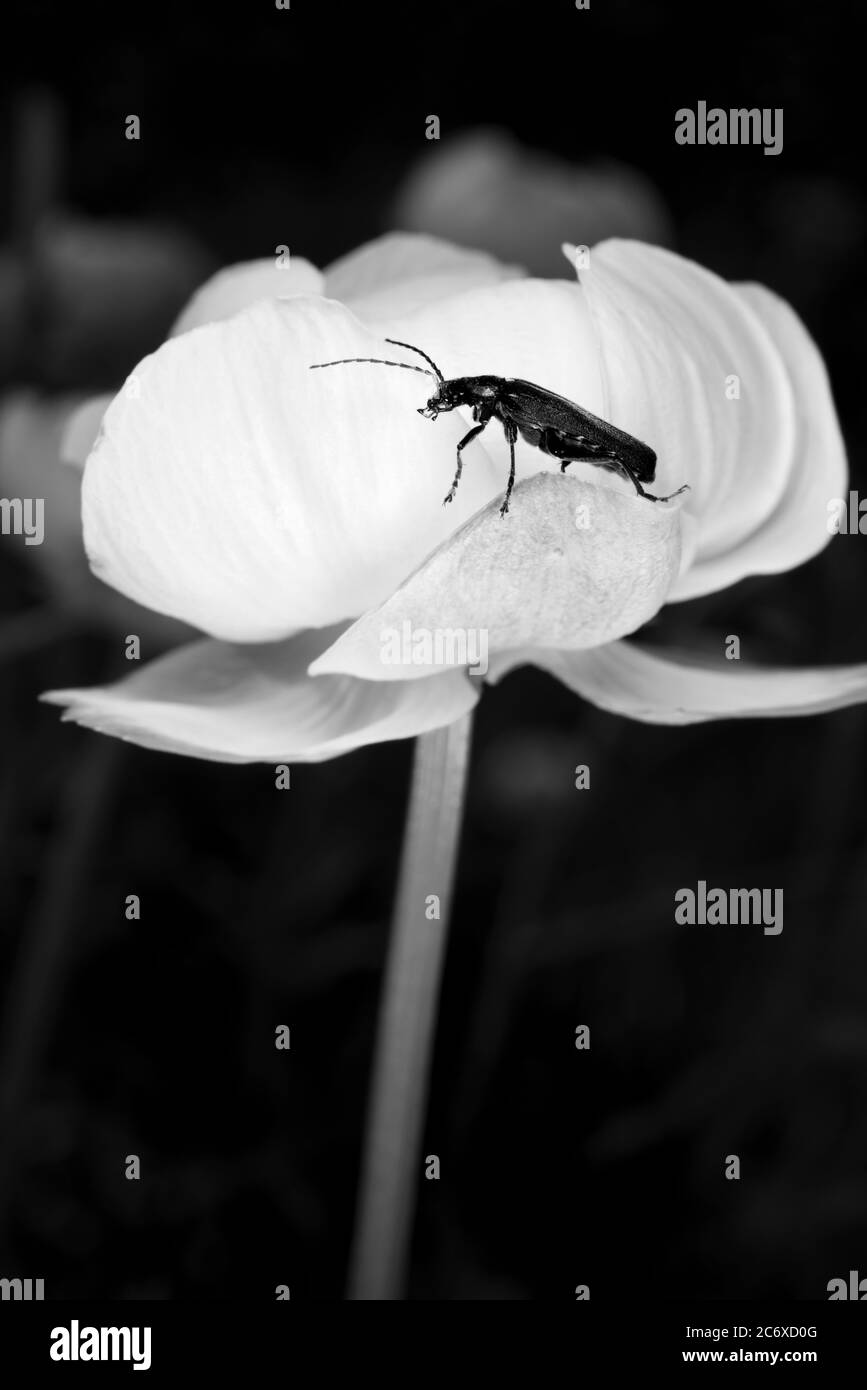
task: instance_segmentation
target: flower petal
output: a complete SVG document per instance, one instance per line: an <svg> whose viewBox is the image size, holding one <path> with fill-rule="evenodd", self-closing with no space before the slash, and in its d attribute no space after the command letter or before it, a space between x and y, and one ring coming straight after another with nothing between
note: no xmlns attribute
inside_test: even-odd
<svg viewBox="0 0 867 1390"><path fill-rule="evenodd" d="M703 561L701 573L685 578L674 598L685 598L730 584L747 574L775 573L798 566L822 550L829 540L828 501L846 495L848 472L845 447L833 402L829 380L821 354L790 305L762 286L748 283L735 288L767 329L781 358L789 380L796 419L794 441L783 488L774 506L755 530L740 540L736 551Z"/></svg>
<svg viewBox="0 0 867 1390"><path fill-rule="evenodd" d="M284 265L277 265L277 256L233 265L217 272L196 291L175 322L170 334L174 337L200 326L228 318L248 307L260 299L322 294L324 282L323 274L308 261L299 257L290 256Z"/></svg>
<svg viewBox="0 0 867 1390"><path fill-rule="evenodd" d="M112 685L88 689L52 691L42 696L44 702L67 707L63 718L144 747L222 762L321 762L365 745L410 737L451 723L472 708L480 694L460 672L448 673L432 681L396 683L388 686L336 676L314 680L305 674L311 655L321 648L322 634L306 634L285 643L236 646L205 639L182 647Z"/></svg>
<svg viewBox="0 0 867 1390"><path fill-rule="evenodd" d="M474 288L499 284L523 276L524 272L518 267L504 265L483 252L465 249L429 236L404 233L391 233L370 242L333 263L325 272L324 295L348 303L363 321L412 311L430 304L441 304L444 300Z"/></svg>
<svg viewBox="0 0 867 1390"><path fill-rule="evenodd" d="M496 501L475 516L433 554L382 606L360 619L311 665L311 674L341 671L371 680L405 680L422 677L456 666L467 666L480 675L487 669L487 654L530 645L575 649L595 646L636 630L660 609L678 569L680 542L677 505L665 506L572 479L540 474L515 488L509 515L501 519Z"/></svg>
<svg viewBox="0 0 867 1390"><path fill-rule="evenodd" d="M456 416L434 426L416 413L430 393L430 383L410 372L365 365L310 371L309 366L336 358L383 357L383 348L341 304L317 298L266 299L230 319L182 334L142 362L105 414L102 439L86 465L83 494L85 544L95 573L131 598L231 642L278 640L304 627L318 627L354 616L382 601L431 550L490 497L497 484L482 453L450 508L442 507L464 425Z"/></svg>
<svg viewBox="0 0 867 1390"><path fill-rule="evenodd" d="M724 587L752 573L781 571L801 562L827 542L826 509L818 501L837 494L845 473L846 460L820 355L794 313L767 291L730 286L708 271L672 253L634 242L611 241L594 248L581 280L599 336L605 404L599 413L651 445L659 454L658 488L666 493L687 480L691 487L684 514L696 520L691 561L672 593L672 599L686 599Z"/></svg>
<svg viewBox="0 0 867 1390"><path fill-rule="evenodd" d="M605 710L649 723L679 725L716 719L794 716L821 713L867 701L867 665L815 668L753 669L740 664L713 665L689 654L660 655L628 642L616 642L586 652L567 652L536 649L510 653L492 662L488 678L494 684L518 665L535 664L550 672L575 692Z"/></svg>

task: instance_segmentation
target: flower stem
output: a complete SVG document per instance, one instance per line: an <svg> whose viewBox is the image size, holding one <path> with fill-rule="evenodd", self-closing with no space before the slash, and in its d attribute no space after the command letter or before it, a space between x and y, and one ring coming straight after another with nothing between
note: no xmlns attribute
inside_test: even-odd
<svg viewBox="0 0 867 1390"><path fill-rule="evenodd" d="M448 926L469 751L472 714L468 713L451 725L417 738L409 808L380 1010L356 1227L350 1264L349 1299L354 1300L400 1300L420 1173L419 1160L438 998ZM433 894L439 898L439 917L429 918L427 904Z"/></svg>

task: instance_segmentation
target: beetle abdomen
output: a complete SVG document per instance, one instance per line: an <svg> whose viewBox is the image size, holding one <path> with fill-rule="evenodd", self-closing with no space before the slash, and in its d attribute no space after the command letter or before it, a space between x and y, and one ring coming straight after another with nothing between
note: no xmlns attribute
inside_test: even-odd
<svg viewBox="0 0 867 1390"><path fill-rule="evenodd" d="M511 379L504 383L500 393L500 404L516 424L525 439L551 456L563 459L594 461L598 458L611 458L627 466L639 481L654 481L657 455L650 447L575 403L523 380Z"/></svg>

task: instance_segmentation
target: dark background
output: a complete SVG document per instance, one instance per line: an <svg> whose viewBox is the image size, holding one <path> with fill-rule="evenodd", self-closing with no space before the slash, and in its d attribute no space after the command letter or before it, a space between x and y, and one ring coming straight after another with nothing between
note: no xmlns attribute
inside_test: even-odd
<svg viewBox="0 0 867 1390"><path fill-rule="evenodd" d="M479 712L424 1151L441 1155L442 1181L421 1183L410 1298L566 1300L585 1281L594 1299L826 1297L827 1280L867 1266L867 876L863 709L808 719L653 729L598 712L540 673L526 670L486 693ZM82 611L70 614L23 546L0 546L0 998L0 1276L45 1277L48 1297L271 1298L278 1282L307 1300L342 1298L372 1039L407 786L410 744L377 746L320 766L293 766L291 793L276 793L269 766L225 767L142 751L60 723L37 693L123 674L122 636ZM55 353L57 308L34 273L32 192L14 171L24 94L47 91L64 138L43 171L55 202L95 224L119 218L178 226L216 264L269 254L282 241L320 265L389 226L389 205L407 170L429 153L424 117L439 114L444 135L491 124L574 163L616 157L649 175L672 212L676 248L730 277L761 280L793 302L826 354L858 487L864 485L865 186L854 6L618 4L597 0L582 14L568 0L392 6L297 0L283 13L263 1L235 6L30 6L5 36L0 137L0 231L26 285L26 332L7 335L3 390L35 389L47 405L69 389L113 387L161 337L183 300ZM663 613L648 635L716 651L731 632L753 660L790 664L864 660L865 542L850 535L794 574L758 580ZM674 926L673 891L697 882L784 887L785 931ZM680 148L673 139L675 109L708 105L784 107L784 153L773 159L755 148ZM292 1026L291 1053L273 1049L275 1024ZM142 922L124 920L124 897L141 894ZM576 1024L592 1025L592 1051L575 1052ZM576 763L592 767L591 791L573 790ZM142 115L141 142L122 138L129 112ZM142 1156L142 1181L124 1180L126 1154ZM741 1155L741 1182L722 1177L728 1153Z"/></svg>

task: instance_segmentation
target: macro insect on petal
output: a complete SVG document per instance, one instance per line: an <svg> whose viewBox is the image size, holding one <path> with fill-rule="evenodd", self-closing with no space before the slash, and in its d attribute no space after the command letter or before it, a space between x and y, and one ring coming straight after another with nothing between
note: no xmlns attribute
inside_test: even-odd
<svg viewBox="0 0 867 1390"><path fill-rule="evenodd" d="M561 460L561 473L573 462L587 462L617 473L632 483L639 495L649 500L666 502L688 490L687 483L663 498L646 491L642 484L654 481L657 457L652 448L563 397L525 380L485 375L446 379L436 364L424 351L408 343L386 338L387 343L413 351L425 360L431 369L387 359L352 358L311 365L311 369L362 363L402 368L430 376L438 383L437 390L418 413L429 419L462 406L470 407L475 424L457 445L457 465L453 482L444 499L444 505L453 500L461 477L464 448L480 435L492 418L500 421L510 448L510 472L500 515L506 515L515 481L515 445L519 436L548 456Z"/></svg>

